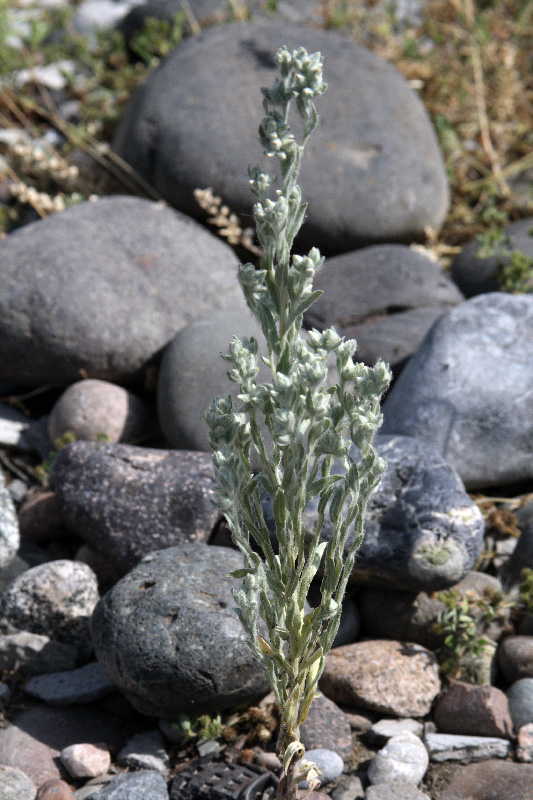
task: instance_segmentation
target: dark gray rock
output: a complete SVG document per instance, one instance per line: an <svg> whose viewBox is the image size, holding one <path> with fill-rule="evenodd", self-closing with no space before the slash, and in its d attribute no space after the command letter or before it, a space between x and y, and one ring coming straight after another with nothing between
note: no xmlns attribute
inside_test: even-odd
<svg viewBox="0 0 533 800"><path fill-rule="evenodd" d="M162 734L157 729L136 734L132 739L128 741L117 756L117 764L137 770L151 770L157 772L162 775L166 776L170 769L170 763L168 755L166 751Z"/></svg>
<svg viewBox="0 0 533 800"><path fill-rule="evenodd" d="M466 297L471 297L482 293L493 292L499 290L499 284L495 274L501 265L505 266L509 263L512 252L519 251L533 258L533 236L530 232L533 228L533 216L510 224L503 229L504 236L509 238L510 242L506 248L508 254L483 258L478 256L481 245L479 241L475 239L467 244L455 258L451 266L451 275Z"/></svg>
<svg viewBox="0 0 533 800"><path fill-rule="evenodd" d="M388 467L376 492L370 500L365 517L365 539L356 556L351 582L408 591L420 590L429 592L448 587L456 583L473 568L483 545L484 522L478 507L467 495L457 474L431 447L411 437L378 435L373 440L378 454L387 459ZM304 524L312 531L316 525L319 502L314 498L304 510ZM273 531L274 523L271 498L265 498L263 505L267 525ZM323 531L324 539L332 536L332 527L327 516ZM348 535L347 548L355 535L353 531ZM335 463L333 472L342 471L342 467ZM358 458L354 447L351 456Z"/></svg>
<svg viewBox="0 0 533 800"><path fill-rule="evenodd" d="M210 452L207 424L202 416L215 396L226 396L231 393L235 400L240 391L239 387L228 380L227 373L230 366L221 356L229 352L229 345L235 335L241 339L254 337L258 342L262 351L266 353L267 349L260 325L250 312L218 312L185 326L165 349L158 377L158 408L160 425L171 447ZM263 365L259 373L259 380L268 380L269 373Z"/></svg>
<svg viewBox="0 0 533 800"><path fill-rule="evenodd" d="M279 72L273 56L280 45L322 52L329 89L316 105L322 119L302 162L301 184L309 209L298 247L318 246L326 252L341 252L366 244L388 241L411 241L424 235L425 226L440 227L448 206L448 187L441 152L426 112L417 96L397 70L374 54L332 32L272 21L217 26L180 44L134 94L119 125L114 142L115 151L126 160L172 205L193 216L201 214L192 193L197 188L211 187L237 213L249 217L253 204L246 169L263 158L256 131L262 114L260 87L271 85Z"/></svg>
<svg viewBox="0 0 533 800"><path fill-rule="evenodd" d="M0 291L0 377L29 385L78 381L82 369L90 377L120 382L137 378L145 365L187 322L216 308L235 308L245 304L236 277L237 260L229 247L194 221L159 204L135 197L110 196L94 202L85 202L21 228L0 242L2 285Z"/></svg>
<svg viewBox="0 0 533 800"><path fill-rule="evenodd" d="M68 560L58 560L49 562L29 569L11 583L0 595L0 632L9 634L19 631L28 631L32 633L42 634L58 641L77 648L80 653L87 655L90 651L90 643L88 639L88 621L98 600L98 590L96 576L87 565Z"/></svg>
<svg viewBox="0 0 533 800"><path fill-rule="evenodd" d="M78 649L68 644L51 639L47 636L25 631L0 636L0 671L18 669L23 675L39 675L73 669L76 665Z"/></svg>
<svg viewBox="0 0 533 800"><path fill-rule="evenodd" d="M509 683L513 683L518 680L525 678L533 678L533 635L519 635L515 636L508 636L500 643L498 654L499 666L505 680Z"/></svg>
<svg viewBox="0 0 533 800"><path fill-rule="evenodd" d="M493 292L468 300L442 316L427 335L416 354L412 357L385 400L383 433L415 436L430 445L458 471L467 488L486 487L530 479L533 473L533 295L514 295Z"/></svg>
<svg viewBox="0 0 533 800"><path fill-rule="evenodd" d="M61 449L54 462L51 479L62 515L67 525L94 549L112 561L116 570L123 574L149 552L185 542L206 542L220 515L210 503L214 496L214 469L209 454L186 451L166 451L122 445L108 445L86 442L77 442Z"/></svg>
<svg viewBox="0 0 533 800"><path fill-rule="evenodd" d="M78 704L90 703L103 697L115 691L115 686L103 673L98 662L91 662L78 669L41 675L31 678L24 687L24 691L31 696L57 707L65 707Z"/></svg>
<svg viewBox="0 0 533 800"><path fill-rule="evenodd" d="M103 670L139 711L151 716L174 719L179 712L195 713L227 708L253 700L267 691L268 685L262 670L245 644L245 633L234 610L235 602L231 593L231 581L225 577L227 572L242 567L242 556L234 550L195 544L187 544L150 554L111 589L96 607L91 624L94 647Z"/></svg>
<svg viewBox="0 0 533 800"><path fill-rule="evenodd" d="M161 775L152 771L140 771L118 775L104 787L89 795L85 800L168 800L168 794L166 782Z"/></svg>
<svg viewBox="0 0 533 800"><path fill-rule="evenodd" d="M328 259L316 278L314 288L321 289L324 293L306 314L306 326L322 329L332 326L341 334L358 341L357 359L371 365L380 357L396 369L417 350L426 333L439 316L451 306L456 305L463 300L462 294L436 263L426 256L405 245L376 245Z"/></svg>
<svg viewBox="0 0 533 800"><path fill-rule="evenodd" d="M533 678L522 678L514 683L507 692L507 696L509 703L509 709L514 726L516 730L523 726L533 722Z"/></svg>

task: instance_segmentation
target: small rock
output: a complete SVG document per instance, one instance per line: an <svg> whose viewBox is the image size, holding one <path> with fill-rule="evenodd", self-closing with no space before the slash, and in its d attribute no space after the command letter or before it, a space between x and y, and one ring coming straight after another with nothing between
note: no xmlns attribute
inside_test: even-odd
<svg viewBox="0 0 533 800"><path fill-rule="evenodd" d="M425 743L432 761L462 760L469 761L496 758L506 758L511 748L511 743L505 739L490 737L457 735L438 733L428 733L425 737Z"/></svg>
<svg viewBox="0 0 533 800"><path fill-rule="evenodd" d="M112 443L134 443L150 431L150 417L147 407L137 396L121 387L106 381L89 379L75 382L62 394L53 407L48 420L48 433L52 443L68 432L72 433L77 440L96 441L100 435L104 435L106 441Z"/></svg>
<svg viewBox="0 0 533 800"><path fill-rule="evenodd" d="M97 31L110 30L130 11L132 3L126 2L116 2L112 0L84 0L76 9L72 22L75 28L79 33L84 34L93 33Z"/></svg>
<svg viewBox="0 0 533 800"><path fill-rule="evenodd" d="M168 755L165 749L163 737L159 731L155 730L137 734L130 740L126 744L118 755L117 762L119 765L129 767L136 770L153 770L163 775L167 775L170 769L170 763Z"/></svg>
<svg viewBox="0 0 533 800"><path fill-rule="evenodd" d="M95 745L86 743L70 745L62 750L60 755L61 761L73 779L92 778L105 774L108 770L111 764L111 758L109 750L105 744Z"/></svg>
<svg viewBox="0 0 533 800"><path fill-rule="evenodd" d="M42 784L39 789L37 795L36 800L76 800L75 796L67 783L60 779L51 779Z"/></svg>
<svg viewBox="0 0 533 800"><path fill-rule="evenodd" d="M156 772L150 771L139 771L137 772L118 775L106 785L88 796L85 800L138 800L146 799L153 800L169 800L166 782L163 777Z"/></svg>
<svg viewBox="0 0 533 800"><path fill-rule="evenodd" d="M5 766L0 766L0 800L35 800L37 790L34 784L26 774L20 770Z"/></svg>
<svg viewBox="0 0 533 800"><path fill-rule="evenodd" d="M365 796L365 792L361 780L358 775L352 774L348 774L341 777L331 795L334 800L364 800Z"/></svg>
<svg viewBox="0 0 533 800"><path fill-rule="evenodd" d="M6 566L14 557L20 545L20 535L16 510L12 499L8 490L5 486L4 479L0 472L0 568Z"/></svg>
<svg viewBox="0 0 533 800"><path fill-rule="evenodd" d="M377 784L369 787L365 795L365 800L432 800L427 794L419 790L415 784L408 780L397 778L390 782Z"/></svg>
<svg viewBox="0 0 533 800"><path fill-rule="evenodd" d="M90 652L90 643L88 633L88 621L98 600L98 590L96 577L88 566L68 560L58 560L49 562L29 569L13 581L4 591L0 597L0 617L5 633L12 633L13 629L46 635L61 642L78 647L84 653Z"/></svg>
<svg viewBox="0 0 533 800"><path fill-rule="evenodd" d="M395 736L408 732L413 734L421 738L424 730L422 723L415 720L407 718L408 719L382 719L372 725L367 734L369 739L379 743L383 743Z"/></svg>
<svg viewBox="0 0 533 800"><path fill-rule="evenodd" d="M320 782L320 786L324 786L337 778L342 774L344 767L344 761L338 753L322 748L307 750L304 755L304 759L313 762L321 772L318 776ZM308 781L301 781L298 788L308 788L309 784Z"/></svg>
<svg viewBox="0 0 533 800"><path fill-rule="evenodd" d="M281 774L282 766L282 762L276 754L272 752L260 751L262 752L256 753L255 760L259 765L267 769L277 775Z"/></svg>
<svg viewBox="0 0 533 800"><path fill-rule="evenodd" d="M434 711L434 718L440 732L445 733L504 738L513 739L513 725L509 711L509 703L505 693L493 686L477 686L460 682L453 682L438 702Z"/></svg>
<svg viewBox="0 0 533 800"><path fill-rule="evenodd" d="M516 756L518 761L525 763L533 762L533 723L529 723L519 728L517 736L517 745Z"/></svg>
<svg viewBox="0 0 533 800"><path fill-rule="evenodd" d="M507 692L507 696L509 703L509 708L511 717L516 730L523 726L533 722L533 678L524 678L517 681L511 686Z"/></svg>
<svg viewBox="0 0 533 800"><path fill-rule="evenodd" d="M344 713L336 704L320 693L311 705L306 721L302 725L300 731L300 738L306 749L321 749L333 751L339 754L343 759L348 760L351 756L353 744L349 721Z"/></svg>
<svg viewBox="0 0 533 800"><path fill-rule="evenodd" d="M45 544L67 534L55 496L52 491L41 491L28 498L20 508L18 514L20 533L38 544Z"/></svg>
<svg viewBox="0 0 533 800"><path fill-rule="evenodd" d="M513 683L518 680L525 678L533 678L533 636L510 636L504 639L500 644L498 653L499 665L505 680L509 683Z"/></svg>
<svg viewBox="0 0 533 800"><path fill-rule="evenodd" d="M469 764L455 772L453 777L449 784L439 796L439 800L533 800L533 765L518 764L506 761L489 760L479 764Z"/></svg>
<svg viewBox="0 0 533 800"><path fill-rule="evenodd" d="M364 706L388 714L405 717L420 717L428 713L433 701L440 690L439 670L435 655L419 645L385 640L373 640L360 642L334 649L328 654L325 669L319 685L324 694L336 702Z"/></svg>
<svg viewBox="0 0 533 800"><path fill-rule="evenodd" d="M14 634L0 635L0 670L11 670L18 668L22 674L31 676L61 671L72 670L76 665L78 650L70 645L50 639L48 636L22 631Z"/></svg>
<svg viewBox="0 0 533 800"><path fill-rule="evenodd" d="M374 723L377 721L379 715L375 712L368 709L357 709L352 706L344 705L342 709L346 716L349 722L351 730L360 733L365 733L369 731Z"/></svg>
<svg viewBox="0 0 533 800"><path fill-rule="evenodd" d="M387 743L373 758L368 768L368 778L372 784L389 783L396 779L401 778L409 780L416 785L420 783L426 772L429 762L429 757L426 748L418 736L408 731L392 737Z"/></svg>
<svg viewBox="0 0 533 800"><path fill-rule="evenodd" d="M34 82L40 84L53 91L60 91L66 87L70 76L70 79L76 75L77 69L76 65L72 60L66 59L60 59L59 61L43 66L37 66L27 69L22 69L15 73L15 83L19 88L30 82Z"/></svg>
<svg viewBox="0 0 533 800"><path fill-rule="evenodd" d="M31 696L44 701L49 705L60 707L93 702L115 691L116 687L104 674L98 662L92 662L78 669L68 671L52 673L31 678L25 686L25 692Z"/></svg>

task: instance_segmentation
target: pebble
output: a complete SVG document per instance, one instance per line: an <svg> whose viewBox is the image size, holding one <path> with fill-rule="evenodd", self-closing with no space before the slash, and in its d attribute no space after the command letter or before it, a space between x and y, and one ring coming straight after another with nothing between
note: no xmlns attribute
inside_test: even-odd
<svg viewBox="0 0 533 800"><path fill-rule="evenodd" d="M169 800L166 782L163 777L156 772L150 771L139 771L118 775L102 788L87 796L86 800L148 800Z"/></svg>
<svg viewBox="0 0 533 800"><path fill-rule="evenodd" d="M110 561L119 573L123 574L136 565L142 557L153 551L187 542L206 542L221 515L212 505L215 483L211 455L201 452L158 450L119 444L109 445L86 442L76 442L61 449L54 462L50 479L63 519L70 530Z"/></svg>
<svg viewBox="0 0 533 800"><path fill-rule="evenodd" d="M157 730L153 730L136 734L133 738L128 741L119 753L117 757L117 764L136 770L152 770L157 772L164 776L168 775L170 768L170 763L168 755L165 748L162 734Z"/></svg>
<svg viewBox="0 0 533 800"><path fill-rule="evenodd" d="M35 800L37 790L33 782L22 771L6 766L0 766L0 800Z"/></svg>
<svg viewBox="0 0 533 800"><path fill-rule="evenodd" d="M115 686L104 674L98 662L91 662L78 669L41 675L31 678L24 687L26 693L53 706L60 707L90 703L103 697L115 691Z"/></svg>
<svg viewBox="0 0 533 800"><path fill-rule="evenodd" d="M367 791L365 795L365 800L432 800L426 793L419 790L415 784L408 780L398 778L388 783L381 783L368 787Z"/></svg>
<svg viewBox="0 0 533 800"><path fill-rule="evenodd" d="M313 762L317 767L320 772L318 776L321 787L331 782L337 778L342 774L344 767L344 761L338 753L324 748L315 748L306 751L304 755L304 759ZM301 790L309 787L309 781L301 781L298 785Z"/></svg>
<svg viewBox="0 0 533 800"><path fill-rule="evenodd" d="M97 437L104 435L106 441L112 443L134 443L150 432L150 417L147 407L137 396L121 387L106 381L90 379L74 383L63 393L53 406L48 423L48 431L51 442L55 442L67 432L72 433L77 440L97 441Z"/></svg>
<svg viewBox="0 0 533 800"><path fill-rule="evenodd" d="M307 717L300 729L300 739L306 749L322 749L336 752L345 760L349 760L352 753L352 738L350 724L344 712L333 702L320 692L312 703Z"/></svg>
<svg viewBox="0 0 533 800"><path fill-rule="evenodd" d="M75 796L68 784L60 779L50 779L40 786L35 800L75 800Z"/></svg>
<svg viewBox="0 0 533 800"><path fill-rule="evenodd" d="M491 737L479 736L457 735L441 733L428 733L425 737L425 743L432 761L443 761L454 760L467 761L497 758L506 758L511 749L511 743L506 739Z"/></svg>
<svg viewBox="0 0 533 800"><path fill-rule="evenodd" d="M373 640L360 642L333 649L327 656L325 669L319 685L324 694L336 702L367 707L384 713L402 717L421 717L428 713L435 698L440 690L439 670L435 655L419 645L385 640Z"/></svg>
<svg viewBox="0 0 533 800"><path fill-rule="evenodd" d="M335 788L331 793L332 800L364 800L365 794L363 784L360 777L355 774L348 774L340 777Z"/></svg>
<svg viewBox="0 0 533 800"><path fill-rule="evenodd" d="M509 710L509 702L504 692L494 686L476 686L461 682L453 682L439 700L434 710L434 719L440 732L445 733L494 737L511 739L514 735L513 726Z"/></svg>
<svg viewBox="0 0 533 800"><path fill-rule="evenodd" d="M442 155L428 115L415 92L392 66L368 50L331 31L319 30L274 19L215 26L180 43L131 98L117 129L112 147L171 204L193 217L201 215L192 190L209 186L231 208L250 215L253 201L246 178L246 165L256 163L263 156L257 140L257 125L261 112L260 87L272 85L278 69L273 57L282 42L291 50L302 46L323 53L330 90L316 101L321 120L302 162L301 187L309 207L297 246L297 253L316 245L326 253L350 251L362 245L391 241L412 241L423 237L426 225L439 229L446 213L450 196ZM323 175L335 175L335 181L324 181ZM346 214L346 197L350 210Z"/></svg>
<svg viewBox="0 0 533 800"><path fill-rule="evenodd" d="M73 779L92 778L105 774L108 771L111 764L111 756L109 750L105 744L99 744L97 745L85 743L71 745L63 749L60 754L60 758L62 763Z"/></svg>
<svg viewBox="0 0 533 800"><path fill-rule="evenodd" d="M509 702L509 707L510 713L514 726L517 730L523 726L533 722L533 678L522 678L514 683L508 690L506 694Z"/></svg>
<svg viewBox="0 0 533 800"><path fill-rule="evenodd" d="M426 748L418 736L413 733L407 731L391 737L385 746L373 758L368 769L368 778L372 784L389 783L398 778L407 779L416 785L420 783L426 772L429 762L429 757Z"/></svg>
<svg viewBox="0 0 533 800"><path fill-rule="evenodd" d="M138 711L152 717L175 719L180 712L198 714L220 710L256 700L267 692L268 686L262 669L245 644L245 633L234 610L235 601L231 592L231 582L225 577L228 572L242 567L242 555L233 549L195 544L184 544L150 554L114 586L101 600L93 613L91 625L94 648L103 670ZM157 681L153 680L157 669Z"/></svg>
<svg viewBox="0 0 533 800"><path fill-rule="evenodd" d="M456 772L448 785L440 795L439 800L533 800L533 765L517 764L506 761L491 760L478 764L468 764Z"/></svg>
<svg viewBox="0 0 533 800"><path fill-rule="evenodd" d="M0 671L18 669L22 674L30 676L75 669L78 653L78 648L52 639L48 636L32 633L24 630L14 634L0 635Z"/></svg>
<svg viewBox="0 0 533 800"><path fill-rule="evenodd" d="M19 228L0 242L3 281L0 290L0 378L31 386L74 383L82 376L119 383L138 381L148 363L185 324L218 308L247 308L235 275L238 261L230 247L188 217L152 201L115 195L76 204L58 213ZM27 317L31 317L33 336L27 337Z"/></svg>
<svg viewBox="0 0 533 800"><path fill-rule="evenodd" d="M422 737L423 731L423 725L416 720L407 718L408 719L381 719L372 725L368 732L368 738L379 743L383 743L395 736L408 732L420 738Z"/></svg>
<svg viewBox="0 0 533 800"><path fill-rule="evenodd" d="M0 595L0 617L3 627L45 635L60 642L76 647L84 654L88 654L91 649L88 633L88 621L98 600L98 590L96 577L88 566L68 560L57 560L31 568L14 580ZM14 630L3 630L9 634Z"/></svg>
<svg viewBox="0 0 533 800"><path fill-rule="evenodd" d="M533 349L533 295L513 295L502 293L482 294L460 304L440 318L396 381L383 404L383 433L414 436L431 446L458 472L467 488L498 486L533 478L533 405L533 373L530 355Z"/></svg>

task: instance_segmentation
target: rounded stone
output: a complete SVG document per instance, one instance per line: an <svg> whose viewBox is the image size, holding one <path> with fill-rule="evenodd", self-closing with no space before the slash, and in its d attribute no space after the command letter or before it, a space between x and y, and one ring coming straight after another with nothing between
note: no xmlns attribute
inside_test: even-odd
<svg viewBox="0 0 533 800"><path fill-rule="evenodd" d="M321 121L303 158L301 176L303 195L309 206L297 247L317 246L327 252L343 252L362 245L388 241L410 241L424 236L425 227L439 228L445 216L450 194L441 152L426 110L405 79L387 61L333 32L273 21L257 21L216 26L179 44L134 94L119 125L114 142L115 150L171 204L194 217L201 213L192 193L197 188L211 187L236 214L251 215L253 201L245 168L263 158L256 131L262 115L261 87L272 85L279 72L274 56L281 43L291 50L303 46L310 52L320 51L324 58L324 71L330 89L316 102Z"/></svg>
<svg viewBox="0 0 533 800"><path fill-rule="evenodd" d="M40 786L37 795L36 800L75 800L75 796L71 788L66 782L60 779L50 779Z"/></svg>
<svg viewBox="0 0 533 800"><path fill-rule="evenodd" d="M94 648L103 670L139 711L150 716L175 719L179 712L192 713L225 709L255 700L269 689L263 671L245 644L246 636L235 612L230 580L225 577L227 572L242 568L242 555L232 549L190 544L177 546L150 554L107 593L96 607L91 624Z"/></svg>
<svg viewBox="0 0 533 800"><path fill-rule="evenodd" d="M48 423L48 436L52 443L69 431L78 440L96 441L102 434L109 443L133 443L149 431L150 420L148 410L143 402L132 393L121 387L106 381L88 379L73 384L64 392L52 408Z"/></svg>
<svg viewBox="0 0 533 800"><path fill-rule="evenodd" d="M44 635L85 652L89 646L88 635L88 621L98 600L98 589L96 577L87 565L67 560L58 560L39 565L28 570L13 581L4 591L0 597L0 616L5 632L10 633L17 630Z"/></svg>
<svg viewBox="0 0 533 800"><path fill-rule="evenodd" d="M22 771L6 766L0 766L0 800L35 800L37 789L31 780Z"/></svg>
<svg viewBox="0 0 533 800"><path fill-rule="evenodd" d="M368 778L372 784L388 783L399 778L410 780L416 785L422 780L429 764L429 755L424 745L418 736L410 732L406 731L391 738L384 747L373 757L368 770Z"/></svg>
<svg viewBox="0 0 533 800"><path fill-rule="evenodd" d="M324 786L337 778L342 774L344 767L344 762L339 754L331 750L320 748L316 748L305 751L304 758L314 763L320 771L318 777L320 781L320 786ZM299 788L308 788L308 781L300 781Z"/></svg>
<svg viewBox="0 0 533 800"><path fill-rule="evenodd" d="M383 406L383 434L396 434L413 436L433 447L458 472L468 489L513 483L533 478L533 374L531 354L533 350L533 295L482 294L465 302L443 315L433 327L396 381Z"/></svg>
<svg viewBox="0 0 533 800"><path fill-rule="evenodd" d="M0 292L0 378L28 385L72 383L83 376L122 383L139 378L145 366L185 324L217 308L246 308L236 277L237 260L231 248L191 219L163 205L136 197L108 196L95 202L87 201L20 228L0 242L2 281Z"/></svg>
<svg viewBox="0 0 533 800"><path fill-rule="evenodd" d="M533 678L533 635L521 636L510 636L506 638L500 643L498 655L500 668L505 679L509 683L513 683L518 680L525 678Z"/></svg>
<svg viewBox="0 0 533 800"><path fill-rule="evenodd" d="M523 726L533 722L533 678L522 678L514 683L507 691L507 696L509 703L509 709L515 729L517 730Z"/></svg>

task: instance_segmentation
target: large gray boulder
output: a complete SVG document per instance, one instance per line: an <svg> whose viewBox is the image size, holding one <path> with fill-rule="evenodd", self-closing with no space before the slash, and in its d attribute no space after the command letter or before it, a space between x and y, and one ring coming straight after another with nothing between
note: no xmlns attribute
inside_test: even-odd
<svg viewBox="0 0 533 800"><path fill-rule="evenodd" d="M255 700L269 690L266 676L245 643L245 633L234 609L235 603L231 591L232 581L226 578L226 573L242 567L242 554L228 548L186 544L150 554L107 593L96 607L91 624L94 648L104 672L139 711L150 716L175 719L180 712L195 713L225 709Z"/></svg>
<svg viewBox="0 0 533 800"><path fill-rule="evenodd" d="M193 189L211 187L234 211L249 220L253 202L246 171L249 164L266 161L257 140L257 127L262 115L261 86L270 86L279 72L273 56L282 44L293 50L303 45L309 52L322 51L329 88L317 104L321 120L302 161L301 184L309 209L299 240L300 247L317 246L328 252L342 252L364 244L422 238L426 227L438 228L445 217L450 195L441 152L426 110L405 79L390 65L367 50L330 31L314 29L274 20L216 26L181 43L134 94L118 127L113 148L172 205L195 217L201 213L193 195Z"/></svg>
<svg viewBox="0 0 533 800"><path fill-rule="evenodd" d="M111 196L94 202L85 202L19 229L0 242L1 283L0 288L0 379L31 385L74 382L83 376L124 383L138 377L143 367L186 323L216 308L246 307L236 278L237 260L229 246L187 217L157 203L134 197Z"/></svg>
<svg viewBox="0 0 533 800"><path fill-rule="evenodd" d="M431 330L394 385L383 406L384 420L382 433L414 436L431 446L456 469L468 489L506 484L533 478L533 296L488 293L464 302L441 317Z"/></svg>

